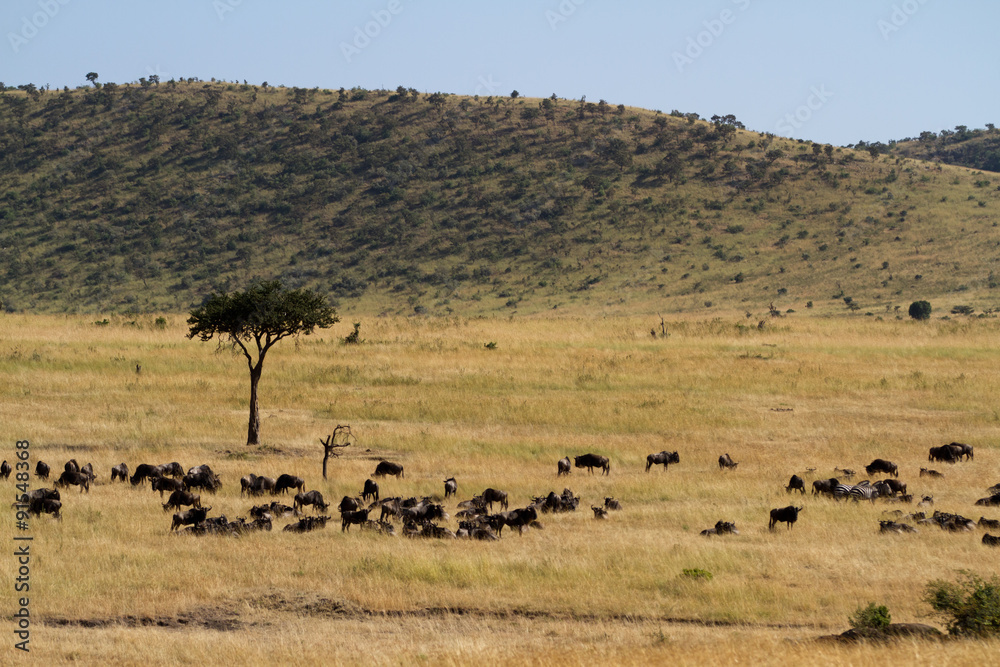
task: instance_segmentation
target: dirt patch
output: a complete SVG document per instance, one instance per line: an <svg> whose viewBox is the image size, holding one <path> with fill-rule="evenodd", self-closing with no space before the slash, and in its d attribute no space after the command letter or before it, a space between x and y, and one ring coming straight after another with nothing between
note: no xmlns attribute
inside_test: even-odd
<svg viewBox="0 0 1000 667"><path fill-rule="evenodd" d="M94 628L119 627L133 628L144 627L154 627L180 629L189 628L201 628L218 631L236 631L245 627L245 623L241 621L237 612L230 608L206 607L183 612L176 615L142 616L129 615L109 618L46 618L41 621L43 625L58 627L71 627Z"/></svg>
<svg viewBox="0 0 1000 667"><path fill-rule="evenodd" d="M302 594L290 595L279 593L272 593L244 600L250 607L267 610L294 613L311 616L340 618L349 617L360 617L367 614L359 607L345 600L334 600L317 595Z"/></svg>

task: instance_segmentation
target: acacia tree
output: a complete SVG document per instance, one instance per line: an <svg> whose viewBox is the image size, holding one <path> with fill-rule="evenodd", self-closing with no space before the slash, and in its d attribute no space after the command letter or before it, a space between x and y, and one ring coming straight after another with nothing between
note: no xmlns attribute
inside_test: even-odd
<svg viewBox="0 0 1000 667"><path fill-rule="evenodd" d="M258 399L258 385L265 356L274 344L285 338L301 334L310 335L317 327L326 328L340 321L335 310L326 304L325 298L308 290L286 290L279 280L252 283L245 291L211 295L200 307L192 311L187 322L190 326L188 339L198 336L204 342L217 336L220 346L226 345L241 350L247 361L250 374L250 401L247 445L259 445L260 421Z"/></svg>

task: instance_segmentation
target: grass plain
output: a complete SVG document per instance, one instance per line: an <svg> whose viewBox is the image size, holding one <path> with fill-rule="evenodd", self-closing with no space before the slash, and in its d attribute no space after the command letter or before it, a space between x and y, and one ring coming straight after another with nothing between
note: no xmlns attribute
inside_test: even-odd
<svg viewBox="0 0 1000 667"><path fill-rule="evenodd" d="M660 317L374 318L363 320L360 346L341 345L350 323L275 347L265 363L261 387L263 446L246 448L247 372L243 358L185 338L184 315L114 317L98 326L93 317L4 314L0 322L0 440L10 461L16 440L31 440L31 462L46 460L57 472L68 458L93 463L99 477L89 494L64 491L64 520L32 519L31 656L46 663L421 664L744 663L850 664L882 657L918 664L988 664L1000 642L901 642L888 647L846 647L812 640L847 629L847 616L872 600L888 606L895 622L936 622L921 599L925 583L968 569L989 577L1000 572L995 553L980 544L981 532L955 535L925 526L915 535L879 536L878 519L898 505L863 505L787 495L784 488L793 472L810 481L833 476L835 466L862 469L876 456L895 461L912 494L934 496L935 508L971 517L1000 518L996 510L972 505L1000 480L997 319L986 317L921 322L855 316L821 317L793 314L758 326L738 312L709 319L679 316L665 323L670 336L650 336ZM217 496L202 495L214 515L245 516L253 501L240 497L238 479L245 474L297 473L329 500L358 494L380 457L403 463L407 476L381 482L383 495L440 495L445 477L456 476L461 500L492 487L508 490L513 507L566 486L583 497L579 512L542 517L544 528L491 543L409 540L327 528L304 536L275 531L236 539L173 537L156 492L109 483L110 466L119 463L210 463L225 482ZM936 466L944 479L920 478L929 447L957 440L975 446L975 461ZM557 459L591 451L611 457L611 475L555 477ZM350 424L357 438L322 481L320 440L338 424ZM805 507L795 528L767 531L768 511L792 503ZM681 464L643 472L647 453L679 450ZM719 520L734 521L742 534L718 540L698 535ZM600 523L588 508L617 497L625 509ZM720 473L716 459L727 452L740 466ZM708 582L681 575L693 567L713 573ZM4 581L14 580L14 561L0 559ZM5 596L4 624L12 626L13 595ZM3 513L2 531L14 535L13 513Z"/></svg>

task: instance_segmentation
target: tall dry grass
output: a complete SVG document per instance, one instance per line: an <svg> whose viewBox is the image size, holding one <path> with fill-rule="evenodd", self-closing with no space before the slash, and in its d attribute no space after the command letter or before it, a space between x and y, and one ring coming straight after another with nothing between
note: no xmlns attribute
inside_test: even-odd
<svg viewBox="0 0 1000 667"><path fill-rule="evenodd" d="M696 664L714 649L727 661L752 648L763 663L785 651L849 663L860 654L847 649L780 643L843 630L850 612L872 600L887 605L897 621L927 621L922 586L965 567L989 576L1000 570L976 533L954 535L923 527L918 535L879 536L878 521L886 507L787 496L783 487L794 472L810 481L833 475L835 465L859 470L875 456L895 460L912 493L934 495L937 508L970 516L1000 517L971 504L999 481L996 320L916 322L891 320L781 318L759 331L738 315L710 321L684 319L669 323L671 337L653 340L642 318L422 319L381 318L363 322L361 347L339 344L351 325L277 346L267 360L261 385L264 446L246 448L247 370L241 358L184 338L184 316L172 315L162 330L149 317L96 326L87 318L4 315L0 328L0 438L12 459L14 440L31 439L33 460L92 462L101 478L89 494L64 491L65 520L35 519L32 597L39 651L56 661L191 662L181 647L222 643L235 662L264 662L258 631L278 655L305 663L329 650L336 631L339 662L470 661L577 663L591 658L642 663L671 658ZM382 481L383 495L441 495L443 478L456 476L461 500L490 486L507 490L514 506L567 485L584 499L580 512L542 518L545 529L507 535L497 544L397 540L338 528L300 536L276 531L235 540L172 537L157 493L107 482L115 463L210 463L226 484L217 496L202 495L214 515L245 516L252 501L240 498L238 480L244 474L296 473L331 500L358 493L381 456L404 463L407 477ZM919 478L929 447L956 440L976 446L976 461L947 466L942 480ZM321 480L319 439L339 423L351 425L358 439ZM557 458L592 451L611 457L611 475L555 477ZM995 644L938 647L914 643L902 651L966 665ZM189 622L187 630L128 627L131 618L174 619L185 617L236 619L226 631ZM792 503L806 506L795 528L767 531L768 510ZM720 519L737 522L741 536L709 540L697 534ZM644 473L646 454L678 449L682 463ZM611 495L626 508L600 523L587 508ZM740 463L736 471L719 472L715 459L724 452ZM85 632L72 623L110 620L121 624ZM711 582L681 576L690 567L712 572ZM8 512L0 522L6 534L15 532ZM9 581L13 562L3 558L0 569ZM331 600L351 613L329 613Z"/></svg>

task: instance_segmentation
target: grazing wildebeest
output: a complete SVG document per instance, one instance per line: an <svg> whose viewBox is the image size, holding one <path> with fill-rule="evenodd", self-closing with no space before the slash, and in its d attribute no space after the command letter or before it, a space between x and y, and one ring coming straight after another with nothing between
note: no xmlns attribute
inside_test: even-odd
<svg viewBox="0 0 1000 667"><path fill-rule="evenodd" d="M47 498L55 500L61 500L61 498L58 490L56 489L39 488L31 491L21 498L23 499L26 495L27 501L34 499L42 499Z"/></svg>
<svg viewBox="0 0 1000 667"><path fill-rule="evenodd" d="M330 505L324 501L322 494L317 490L312 490L308 492L296 494L293 501L293 508L297 511L301 512L305 505L312 505L315 511L326 511Z"/></svg>
<svg viewBox="0 0 1000 667"><path fill-rule="evenodd" d="M12 471L12 468L8 462L5 459L0 467L0 477L5 478L3 479L8 479Z"/></svg>
<svg viewBox="0 0 1000 667"><path fill-rule="evenodd" d="M185 525L196 525L206 520L207 514L212 508L193 508L179 513L175 513L172 518L171 531L175 530L179 527Z"/></svg>
<svg viewBox="0 0 1000 667"><path fill-rule="evenodd" d="M165 512L171 509L179 509L183 506L190 506L196 508L201 507L200 499L200 495L191 493L183 490L174 490L171 494L168 499L167 503L162 506Z"/></svg>
<svg viewBox="0 0 1000 667"><path fill-rule="evenodd" d="M344 496L338 506L338 511L342 513L348 511L354 511L360 508L362 500L356 497Z"/></svg>
<svg viewBox="0 0 1000 667"><path fill-rule="evenodd" d="M370 479L366 479L361 497L366 503L370 498L376 503L379 499L379 487L377 483Z"/></svg>
<svg viewBox="0 0 1000 667"><path fill-rule="evenodd" d="M718 521L713 528L707 529L700 532L701 535L706 536L729 534L733 534L738 535L739 533L735 526L735 522Z"/></svg>
<svg viewBox="0 0 1000 667"><path fill-rule="evenodd" d="M583 455L574 457L574 464L576 468L588 468L588 472L592 474L595 467L602 469L602 474L609 475L610 467L609 459L606 457L590 453Z"/></svg>
<svg viewBox="0 0 1000 667"><path fill-rule="evenodd" d="M39 460L36 465L35 471L35 475L41 479L48 479L50 472L50 466L42 461Z"/></svg>
<svg viewBox="0 0 1000 667"><path fill-rule="evenodd" d="M241 486L241 498L245 495L252 495L252 491L254 483L258 476L252 473L241 478L240 482Z"/></svg>
<svg viewBox="0 0 1000 667"><path fill-rule="evenodd" d="M852 469L842 469L838 467L834 467L834 472L840 474L846 478L850 479L857 473Z"/></svg>
<svg viewBox="0 0 1000 667"><path fill-rule="evenodd" d="M593 511L596 519L606 519L608 515L608 510L602 507L592 506Z"/></svg>
<svg viewBox="0 0 1000 667"><path fill-rule="evenodd" d="M489 488L483 492L481 497L485 503L489 506L489 510L492 511L492 506L494 502L498 502L505 511L508 507L508 497L505 491Z"/></svg>
<svg viewBox="0 0 1000 667"><path fill-rule="evenodd" d="M1000 484L997 484L987 489L987 493L991 494L991 495L1000 493Z"/></svg>
<svg viewBox="0 0 1000 667"><path fill-rule="evenodd" d="M134 487L145 481L159 476L156 466L148 464L139 464L130 478L130 482Z"/></svg>
<svg viewBox="0 0 1000 667"><path fill-rule="evenodd" d="M944 446L951 450L956 460L963 459L969 460L974 458L973 446L961 443L953 442Z"/></svg>
<svg viewBox="0 0 1000 667"><path fill-rule="evenodd" d="M735 469L738 465L738 463L733 461L728 453L727 453L719 457L718 461L720 470L727 469Z"/></svg>
<svg viewBox="0 0 1000 667"><path fill-rule="evenodd" d="M454 477L450 477L444 481L445 498L448 498L453 495L457 494L457 483Z"/></svg>
<svg viewBox="0 0 1000 667"><path fill-rule="evenodd" d="M215 473L213 472L208 464L203 464L190 468L187 472L188 475L194 475L205 474L215 476Z"/></svg>
<svg viewBox="0 0 1000 667"><path fill-rule="evenodd" d="M1000 530L1000 520L996 520L988 519L981 517L977 525L983 529Z"/></svg>
<svg viewBox="0 0 1000 667"><path fill-rule="evenodd" d="M903 533L901 532L918 533L917 529L907 524L899 523L889 520L891 521L880 520L880 533Z"/></svg>
<svg viewBox="0 0 1000 667"><path fill-rule="evenodd" d="M369 509L361 509L359 510L343 512L341 515L342 523L342 531L349 531L349 526L353 524L362 525L368 520Z"/></svg>
<svg viewBox="0 0 1000 667"><path fill-rule="evenodd" d="M567 475L571 473L571 465L569 457L565 457L557 462L557 477L563 475Z"/></svg>
<svg viewBox="0 0 1000 667"><path fill-rule="evenodd" d="M382 461L377 464L373 477L383 477L389 475L394 476L397 478L405 478L403 465L387 461Z"/></svg>
<svg viewBox="0 0 1000 667"><path fill-rule="evenodd" d="M995 494L985 498L980 499L976 501L975 505L980 506L1000 506L1000 494Z"/></svg>
<svg viewBox="0 0 1000 667"><path fill-rule="evenodd" d="M897 493L905 495L907 490L907 485L897 479L887 479L882 480L875 485L879 490L879 494L883 497L890 496L894 497Z"/></svg>
<svg viewBox="0 0 1000 667"><path fill-rule="evenodd" d="M618 511L622 510L622 506L618 500L612 497L606 497L604 503L604 507L609 510Z"/></svg>
<svg viewBox="0 0 1000 667"><path fill-rule="evenodd" d="M80 492L89 491L90 478L86 475L78 471L64 471L55 483L55 486L62 486L75 485L80 486Z"/></svg>
<svg viewBox="0 0 1000 667"><path fill-rule="evenodd" d="M788 507L777 509L772 509L770 515L769 530L773 530L775 525L779 522L785 522L790 530L793 523L797 521L798 514L804 507L786 506Z"/></svg>
<svg viewBox="0 0 1000 667"><path fill-rule="evenodd" d="M866 471L869 475L882 474L890 474L898 478L898 466L890 461L876 458L870 464L866 466Z"/></svg>
<svg viewBox="0 0 1000 667"><path fill-rule="evenodd" d="M647 455L645 472L648 472L653 465L662 464L666 472L670 463L679 463L679 453L676 451L672 452L664 451L657 453Z"/></svg>
<svg viewBox="0 0 1000 667"><path fill-rule="evenodd" d="M111 468L111 481L113 482L117 479L123 482L127 481L129 477L128 465L123 462Z"/></svg>
<svg viewBox="0 0 1000 667"><path fill-rule="evenodd" d="M253 484L250 490L250 495L257 496L267 493L273 493L276 483L274 478L263 476L257 476L254 480Z"/></svg>
<svg viewBox="0 0 1000 667"><path fill-rule="evenodd" d="M195 473L189 473L185 475L182 481L185 488L189 490L193 488L200 488L214 494L221 486L221 482L217 476L210 472L200 471ZM272 484L274 480L270 480Z"/></svg>
<svg viewBox="0 0 1000 667"><path fill-rule="evenodd" d="M944 445L946 446L934 447L929 448L929 452L928 461L933 462L941 462L956 463L956 458L955 453L950 446Z"/></svg>
<svg viewBox="0 0 1000 667"><path fill-rule="evenodd" d="M182 478L185 474L181 465L177 462L171 462L173 463L162 464L155 467L160 476L169 476L177 478Z"/></svg>
<svg viewBox="0 0 1000 667"><path fill-rule="evenodd" d="M499 516L503 517L505 525L518 528L519 534L523 531L523 527L537 521L537 511L532 507L516 509L508 512L502 512Z"/></svg>
<svg viewBox="0 0 1000 667"><path fill-rule="evenodd" d="M805 487L803 479L797 475L792 474L789 484L786 487L786 494L794 490L799 490L803 494L805 494Z"/></svg>
<svg viewBox="0 0 1000 667"><path fill-rule="evenodd" d="M80 472L88 477L90 480L92 482L96 480L96 476L94 473L92 464L89 462L80 468Z"/></svg>
<svg viewBox="0 0 1000 667"><path fill-rule="evenodd" d="M930 477L943 478L944 476L943 474L935 470L923 468L920 468L919 476L922 477L926 476Z"/></svg>
<svg viewBox="0 0 1000 667"><path fill-rule="evenodd" d="M300 477L287 474L280 474L275 484L271 494L276 495L280 493L284 493L289 489L297 489L299 493L304 491L304 480Z"/></svg>
<svg viewBox="0 0 1000 667"><path fill-rule="evenodd" d="M164 491L171 492L171 493L178 490L183 490L183 483L179 480L168 477L157 477L152 480L151 487L153 491L159 491L161 499L163 496Z"/></svg>
<svg viewBox="0 0 1000 667"><path fill-rule="evenodd" d="M71 459L64 464L64 472L80 472L80 467L78 463L75 459Z"/></svg>
<svg viewBox="0 0 1000 667"><path fill-rule="evenodd" d="M43 513L52 514L54 518L61 520L61 501L50 498L31 498L28 503L28 510L29 514L34 514L39 516Z"/></svg>
<svg viewBox="0 0 1000 667"><path fill-rule="evenodd" d="M988 534L983 535L982 543L987 546L996 547L1000 547L1000 535L995 536Z"/></svg>
<svg viewBox="0 0 1000 667"><path fill-rule="evenodd" d="M917 503L917 507L926 507L933 506L934 500L932 496L927 496L923 496L921 501Z"/></svg>
<svg viewBox="0 0 1000 667"><path fill-rule="evenodd" d="M825 480L817 480L813 482L813 495L829 495L833 497L835 488L841 484L838 478L830 478Z"/></svg>

